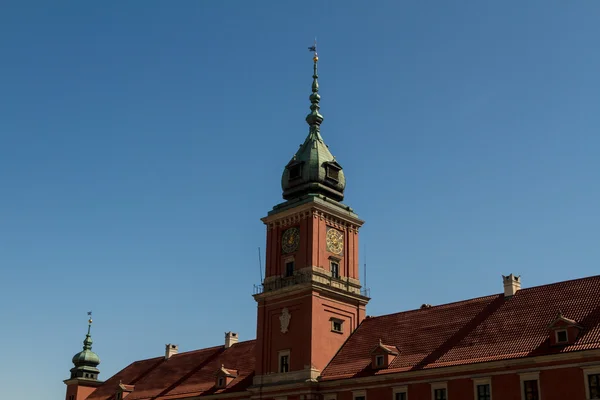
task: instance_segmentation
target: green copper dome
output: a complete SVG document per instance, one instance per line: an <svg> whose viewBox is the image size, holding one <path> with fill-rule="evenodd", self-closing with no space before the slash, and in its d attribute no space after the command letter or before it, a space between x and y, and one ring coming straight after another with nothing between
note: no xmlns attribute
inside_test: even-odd
<svg viewBox="0 0 600 400"><path fill-rule="evenodd" d="M90 318L88 322L88 332L83 342L84 346L82 351L74 355L72 359L74 366L71 370L71 378L77 378L92 379L96 380L99 373L97 366L101 363L98 355L92 351L92 346L93 342L91 336L91 327L92 319Z"/></svg>
<svg viewBox="0 0 600 400"><path fill-rule="evenodd" d="M307 115L306 120L309 125L309 133L304 142L285 168L282 177L283 198L289 200L309 194L320 194L337 201L343 200L345 185L345 177L341 166L335 159L324 142L320 132L320 126L323 121L323 116L319 113L320 105L320 100L317 68L318 58L315 52L314 61L314 68L312 88L312 93L309 98L311 102L311 112Z"/></svg>

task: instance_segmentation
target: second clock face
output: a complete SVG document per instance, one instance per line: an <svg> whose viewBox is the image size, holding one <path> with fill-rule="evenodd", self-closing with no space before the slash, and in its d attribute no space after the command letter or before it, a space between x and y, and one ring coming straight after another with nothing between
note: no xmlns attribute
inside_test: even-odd
<svg viewBox="0 0 600 400"><path fill-rule="evenodd" d="M299 243L299 239L300 233L297 227L287 229L283 234L282 241L282 249L284 253L290 253L296 251L298 247Z"/></svg>
<svg viewBox="0 0 600 400"><path fill-rule="evenodd" d="M332 228L328 228L327 232L326 237L327 250L337 255L341 254L343 250L343 246L344 238L343 233L336 229Z"/></svg>

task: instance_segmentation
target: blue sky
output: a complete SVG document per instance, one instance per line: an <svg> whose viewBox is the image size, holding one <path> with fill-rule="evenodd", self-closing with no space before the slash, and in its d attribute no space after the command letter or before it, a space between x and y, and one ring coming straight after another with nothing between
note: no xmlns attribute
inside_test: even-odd
<svg viewBox="0 0 600 400"><path fill-rule="evenodd" d="M307 47L318 36L324 139L345 170L347 179L346 201L367 222L361 232L361 268L366 251L371 297L367 314L378 315L501 292L501 274L522 274L524 287L598 274L599 238L600 54L598 50L600 2L527 1L346 2L206 1L53 2L4 1L0 18L0 341L3 345L0 380L6 398L63 398L72 355L80 350L86 329L86 311L94 310L94 350L101 356L101 376L104 380L134 360L162 355L165 343L178 343L182 351L221 344L225 330L239 331L242 340L254 338L256 305L250 294L259 281L258 248L265 249L265 229L259 219L281 200L281 170L306 136L312 62Z"/></svg>

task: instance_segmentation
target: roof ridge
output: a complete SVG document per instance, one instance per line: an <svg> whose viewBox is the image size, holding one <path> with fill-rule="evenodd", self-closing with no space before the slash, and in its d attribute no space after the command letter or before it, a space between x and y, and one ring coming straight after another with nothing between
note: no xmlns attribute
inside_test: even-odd
<svg viewBox="0 0 600 400"><path fill-rule="evenodd" d="M572 282L591 280L600 278L600 275L595 275L591 276L578 278L562 281L558 281L535 286L527 287L521 289L517 292L528 291L535 289L568 283L574 283ZM496 293L472 298L454 301L447 303L440 304L436 305L432 305L426 309L428 310L463 303L480 300L488 298L492 298L498 296L503 295L503 292ZM418 308L391 313L374 316L368 316L367 320L397 315L402 314L422 311L424 309Z"/></svg>
<svg viewBox="0 0 600 400"><path fill-rule="evenodd" d="M214 346L196 349L178 353L173 355L172 357L180 356L182 355L186 355L192 353L204 351L220 349L224 347L224 345L216 345L218 346ZM230 347L230 348L234 347L238 345L251 343L256 341L256 339L250 339L252 340L241 341L236 343L234 346Z"/></svg>
<svg viewBox="0 0 600 400"><path fill-rule="evenodd" d="M563 284L568 283L572 283L578 281L584 281L589 280L596 279L600 278L600 274L596 275L584 277L569 279L570 280L557 281L540 285L527 287L519 290L520 291L527 291L533 289Z"/></svg>

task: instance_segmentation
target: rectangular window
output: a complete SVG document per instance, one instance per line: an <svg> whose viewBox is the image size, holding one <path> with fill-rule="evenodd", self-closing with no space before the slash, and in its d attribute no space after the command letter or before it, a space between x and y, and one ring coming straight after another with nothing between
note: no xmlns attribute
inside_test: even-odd
<svg viewBox="0 0 600 400"><path fill-rule="evenodd" d="M288 277L293 276L294 272L294 261L290 261L285 264L285 276Z"/></svg>
<svg viewBox="0 0 600 400"><path fill-rule="evenodd" d="M406 400L406 392L402 392L400 393L396 393L395 396L395 400Z"/></svg>
<svg viewBox="0 0 600 400"><path fill-rule="evenodd" d="M287 354L280 356L280 371L281 373L285 373L289 372L289 355Z"/></svg>
<svg viewBox="0 0 600 400"><path fill-rule="evenodd" d="M337 181L339 178L339 169L336 169L338 168L332 166L328 166L327 169L327 177L329 178Z"/></svg>
<svg viewBox="0 0 600 400"><path fill-rule="evenodd" d="M376 366L379 367L383 366L384 364L384 356L382 355L377 355L376 358Z"/></svg>
<svg viewBox="0 0 600 400"><path fill-rule="evenodd" d="M295 179L300 178L301 174L301 169L302 165L301 164L297 164L288 168L289 172L289 179L291 180Z"/></svg>
<svg viewBox="0 0 600 400"><path fill-rule="evenodd" d="M334 262L333 260L330 264L331 268L331 272L332 278L337 279L339 279L339 266L338 262Z"/></svg>
<svg viewBox="0 0 600 400"><path fill-rule="evenodd" d="M332 319L332 331L337 332L342 332L342 325L343 321L336 319Z"/></svg>
<svg viewBox="0 0 600 400"><path fill-rule="evenodd" d="M442 389L434 389L434 400L447 400L446 393L446 389L444 388L440 388Z"/></svg>
<svg viewBox="0 0 600 400"><path fill-rule="evenodd" d="M600 374L591 374L589 375L588 376L588 383L589 393L590 399L600 399Z"/></svg>
<svg viewBox="0 0 600 400"><path fill-rule="evenodd" d="M539 400L538 385L538 384L537 380L527 380L523 382L524 392L524 400Z"/></svg>
<svg viewBox="0 0 600 400"><path fill-rule="evenodd" d="M364 396L358 396L354 397L354 400L366 400L366 397Z"/></svg>
<svg viewBox="0 0 600 400"><path fill-rule="evenodd" d="M479 384L481 385L477 385L476 390L477 396L476 400L491 400L491 394L490 385L488 384Z"/></svg>
<svg viewBox="0 0 600 400"><path fill-rule="evenodd" d="M568 338L567 331L565 330L561 330L556 332L556 342L559 343L564 343L568 342Z"/></svg>

